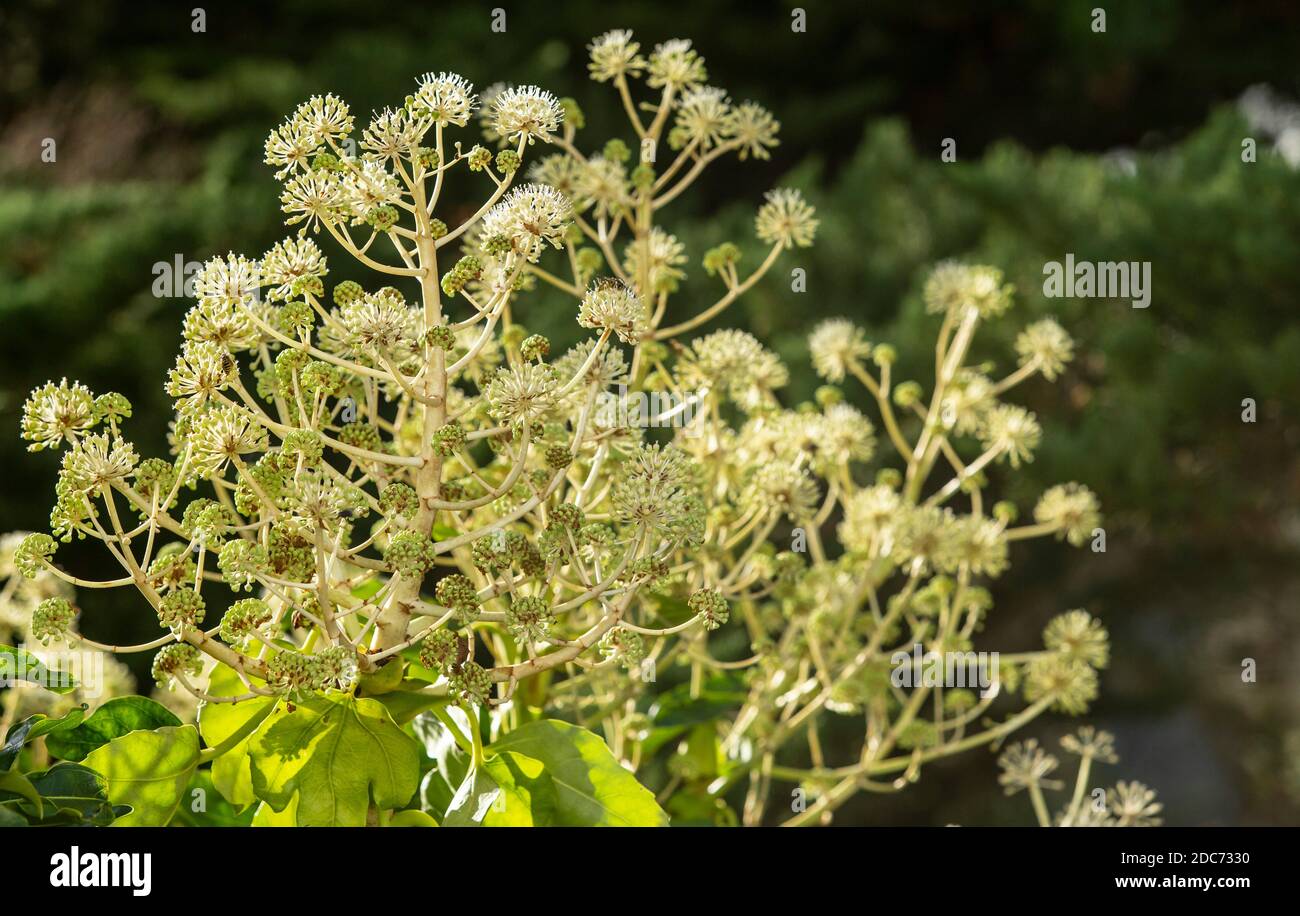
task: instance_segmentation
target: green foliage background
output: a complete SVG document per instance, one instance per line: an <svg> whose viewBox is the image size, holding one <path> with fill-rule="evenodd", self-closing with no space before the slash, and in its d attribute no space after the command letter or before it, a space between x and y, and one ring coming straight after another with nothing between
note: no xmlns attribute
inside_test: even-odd
<svg viewBox="0 0 1300 916"><path fill-rule="evenodd" d="M1020 290L1014 324L984 341L987 358L1006 361L1014 326L1051 313L1076 337L1081 355L1058 386L1029 386L1024 395L1045 422L1044 448L1025 474L1007 482L1025 510L1048 484L1075 478L1097 490L1107 511L1107 553L1020 548L1014 573L999 582L988 641L1012 651L1031 647L1049 616L1085 605L1110 626L1116 647L1092 721L1117 732L1123 761L1111 778L1138 778L1160 789L1169 823L1296 823L1300 818L1300 678L1290 663L1300 648L1297 493L1300 489L1300 323L1293 318L1300 286L1300 174L1259 139L1259 162L1242 164L1241 141L1250 131L1232 102L1256 82L1300 95L1294 52L1300 9L1285 3L1112 3L1104 36L1089 31L1091 2L1027 0L989 5L886 0L868 6L806 2L808 32L792 33L788 5L615 3L372 5L336 0L208 4L206 33L190 32L190 4L18 0L0 11L7 63L0 70L0 385L0 529L39 528L46 522L57 458L23 453L16 426L26 391L65 374L132 399L137 442L162 442L168 410L161 380L175 353L185 300L154 297L153 264L241 250L255 257L285 234L260 146L267 131L309 93L336 91L360 114L403 97L419 72L452 68L479 84L534 82L584 104L590 146L622 126L612 92L585 80L585 42L608 27L632 27L648 45L678 35L695 39L717 84L770 106L784 125L772 162L727 164L678 205L676 231L694 254L729 237L745 246L761 192L783 180L803 186L824 220L816 247L798 256L809 286L801 296L771 277L717 323L744 325L779 350L792 366L791 399L807 398L816 385L803 351L804 336L821 316L848 315L900 348L900 371L924 373L934 328L920 306L920 287L934 262L951 256L999 265ZM842 822L927 823L1019 821L997 797L991 755L936 766L901 798L867 798L843 809ZM1080 260L1150 260L1153 304L1042 297L1042 265L1072 252ZM83 595L89 635L129 642L154 635L152 619L116 593ZM521 321L564 345L577 336L569 305L540 292ZM60 558L89 571L110 571L95 550L72 546ZM1242 658L1258 660L1259 683L1241 684ZM39 162L43 138L58 140L57 163ZM954 137L959 161L940 163L939 143ZM506 33L490 32L493 5L507 11ZM1242 398L1258 402L1258 422L1242 424ZM687 288L676 308L700 309Z"/></svg>

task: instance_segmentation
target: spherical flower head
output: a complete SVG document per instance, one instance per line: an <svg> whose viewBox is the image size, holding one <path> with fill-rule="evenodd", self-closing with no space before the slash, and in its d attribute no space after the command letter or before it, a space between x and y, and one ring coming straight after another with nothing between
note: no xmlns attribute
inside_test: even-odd
<svg viewBox="0 0 1300 916"><path fill-rule="evenodd" d="M1033 460L1033 452L1041 441L1041 429L1033 413L1017 406L1001 404L987 412L981 439L986 448L998 450L1000 458L1005 457L1013 468L1018 468L1022 461L1029 462Z"/></svg>
<svg viewBox="0 0 1300 916"><path fill-rule="evenodd" d="M573 177L573 199L582 211L592 207L597 218L617 215L631 206L633 199L627 176L626 166L614 159L597 155L579 165Z"/></svg>
<svg viewBox="0 0 1300 916"><path fill-rule="evenodd" d="M462 127L466 125L477 103L472 84L457 74L442 72L437 74L429 73L421 78L416 93L409 103L409 108L416 117L427 118L432 123L444 126L453 125Z"/></svg>
<svg viewBox="0 0 1300 916"><path fill-rule="evenodd" d="M453 631L439 627L422 640L419 651L419 660L421 665L437 673L446 673L460 660L463 644Z"/></svg>
<svg viewBox="0 0 1300 916"><path fill-rule="evenodd" d="M638 77L645 67L647 62L639 54L640 44L633 40L632 30L611 30L595 38L588 46L590 57L588 67L592 80L599 82L604 82L621 77Z"/></svg>
<svg viewBox="0 0 1300 916"><path fill-rule="evenodd" d="M720 144L727 136L732 125L732 112L730 100L723 89L715 87L697 86L684 92L677 105L674 128L669 136L670 144L674 149L680 149L693 143L700 151L707 151Z"/></svg>
<svg viewBox="0 0 1300 916"><path fill-rule="evenodd" d="M320 145L312 131L292 118L270 132L264 144L264 163L278 167L276 178L281 179L296 169L307 171L313 154Z"/></svg>
<svg viewBox="0 0 1300 916"><path fill-rule="evenodd" d="M152 664L151 673L158 687L164 690L172 689L175 681L178 677L190 678L199 676L203 669L203 661L198 649L191 644L182 642L166 646L157 653Z"/></svg>
<svg viewBox="0 0 1300 916"><path fill-rule="evenodd" d="M509 424L539 420L555 408L558 383L558 373L552 365L533 363L524 363L517 365L499 368L483 394L487 402L489 415Z"/></svg>
<svg viewBox="0 0 1300 916"><path fill-rule="evenodd" d="M766 160L770 158L769 149L779 145L777 134L780 129L780 124L766 108L752 101L746 101L730 110L725 131L726 137L739 146L739 158L743 161L751 155L755 158Z"/></svg>
<svg viewBox="0 0 1300 916"><path fill-rule="evenodd" d="M481 238L484 243L496 237L503 237L508 240L512 251L529 262L536 262L547 244L557 249L562 247L564 234L572 219L573 210L569 199L551 187L535 184L527 184L512 191L485 215L482 221Z"/></svg>
<svg viewBox="0 0 1300 916"><path fill-rule="evenodd" d="M532 165L528 172L528 176L533 182L550 187L566 197L571 198L577 196L577 187L583 171L583 164L567 153L554 153L544 157Z"/></svg>
<svg viewBox="0 0 1300 916"><path fill-rule="evenodd" d="M307 237L280 241L263 255L260 267L261 282L272 288L268 292L268 298L273 301L283 301L300 293L304 286L314 280L318 281L328 274L327 260L315 243Z"/></svg>
<svg viewBox="0 0 1300 916"><path fill-rule="evenodd" d="M648 62L647 85L652 88L671 88L676 91L692 87L707 80L708 77L703 58L693 49L690 39L674 39L657 45Z"/></svg>
<svg viewBox="0 0 1300 916"><path fill-rule="evenodd" d="M138 463L138 456L132 444L115 436L110 438L107 434L91 434L80 439L62 457L61 480L70 491L98 495L114 484L124 481L132 472Z"/></svg>
<svg viewBox="0 0 1300 916"><path fill-rule="evenodd" d="M847 319L835 318L820 322L809 335L808 342L814 368L820 376L836 384L844 379L850 365L866 358L871 354L872 347L863 330Z"/></svg>
<svg viewBox="0 0 1300 916"><path fill-rule="evenodd" d="M868 462L875 452L874 426L868 418L853 406L845 403L835 403L828 406L816 428L820 437L820 447L814 455L814 470L823 475L831 475L837 467L852 461Z"/></svg>
<svg viewBox="0 0 1300 916"><path fill-rule="evenodd" d="M547 602L542 598L534 596L516 598L506 610L506 625L517 641L522 644L532 643L545 638L550 626L554 623L554 617Z"/></svg>
<svg viewBox="0 0 1300 916"><path fill-rule="evenodd" d="M267 450L268 444L267 430L246 413L232 406L216 406L195 419L190 441L192 446L191 465L197 474L207 476L218 473L241 455Z"/></svg>
<svg viewBox="0 0 1300 916"><path fill-rule="evenodd" d="M796 524L810 520L816 508L819 494L815 481L801 468L785 463L769 463L759 467L754 471L743 499L747 504L760 511L767 509L780 512Z"/></svg>
<svg viewBox="0 0 1300 916"><path fill-rule="evenodd" d="M686 453L678 447L637 444L612 490L611 501L616 515L623 523L644 526L651 532L670 534L687 521L693 510L698 467Z"/></svg>
<svg viewBox="0 0 1300 916"><path fill-rule="evenodd" d="M896 490L884 485L876 485L855 491L844 503L844 518L838 529L838 535L841 542L849 552L870 556L878 551L899 510L901 500Z"/></svg>
<svg viewBox="0 0 1300 916"><path fill-rule="evenodd" d="M893 541L889 556L901 564L919 560L928 567L935 567L949 551L953 534L954 517L952 511L933 506L906 507L901 506L891 531Z"/></svg>
<svg viewBox="0 0 1300 916"><path fill-rule="evenodd" d="M59 446L64 442L74 443L78 436L93 427L97 421L94 396L89 389L77 382L70 383L64 377L57 386L52 382L34 390L24 403L21 425L22 438L29 441L28 451L36 451Z"/></svg>
<svg viewBox="0 0 1300 916"><path fill-rule="evenodd" d="M271 608L263 601L256 598L247 598L233 603L222 617L220 628L221 639L233 646L239 646L260 627L269 622L272 617Z"/></svg>
<svg viewBox="0 0 1300 916"><path fill-rule="evenodd" d="M937 567L947 572L955 573L965 566L972 574L997 578L1008 566L1008 546L1001 525L987 518L975 516L962 516L951 526L950 537L945 540L943 553L935 559Z"/></svg>
<svg viewBox="0 0 1300 916"><path fill-rule="evenodd" d="M755 220L756 235L762 241L788 249L795 247L810 247L813 243L819 222L815 217L815 210L797 189L776 189L766 193L766 202L760 207Z"/></svg>
<svg viewBox="0 0 1300 916"><path fill-rule="evenodd" d="M626 246L624 254L624 267L628 276L646 276L651 290L656 293L675 292L686 275L678 266L687 262L684 247L677 238L655 226L648 236L641 240L634 240Z"/></svg>
<svg viewBox="0 0 1300 916"><path fill-rule="evenodd" d="M353 130L354 120L346 103L332 94L312 95L308 101L299 105L292 117L292 121L299 125L317 147L332 141L336 142L348 136Z"/></svg>
<svg viewBox="0 0 1300 916"><path fill-rule="evenodd" d="M191 409L199 407L213 399L218 399L217 393L225 389L238 378L237 364L231 355L220 345L205 341L186 342L176 361L175 367L169 371L166 392L176 399L175 405L178 409Z"/></svg>
<svg viewBox="0 0 1300 916"><path fill-rule="evenodd" d="M339 320L348 331L352 345L359 350L386 352L396 348L401 342L413 340L418 322L418 312L407 305L399 293L391 288L385 288L375 293L366 294L344 306L339 312Z"/></svg>
<svg viewBox="0 0 1300 916"><path fill-rule="evenodd" d="M196 297L201 304L214 304L230 306L245 306L257 300L262 282L260 264L241 255L229 253L224 257L208 259L194 281Z"/></svg>
<svg viewBox="0 0 1300 916"><path fill-rule="evenodd" d="M71 629L77 615L76 611L67 599L56 597L45 599L33 610L30 627L30 636L48 646L51 641L69 641L73 636Z"/></svg>
<svg viewBox="0 0 1300 916"><path fill-rule="evenodd" d="M503 138L515 143L524 138L529 144L538 138L547 142L563 121L564 111L555 95L532 85L505 89L493 98L489 116L492 129Z"/></svg>
<svg viewBox="0 0 1300 916"><path fill-rule="evenodd" d="M1096 671L1085 662L1058 654L1054 654L1030 661L1025 670L1024 698L1032 703L1042 699L1051 699L1051 709L1070 715L1079 715L1087 711L1088 704L1097 697L1098 687Z"/></svg>
<svg viewBox="0 0 1300 916"><path fill-rule="evenodd" d="M635 345L647 331L646 311L644 303L633 288L620 280L612 278L603 278L594 282L585 294L579 309L578 322L581 327L614 332L624 343Z"/></svg>
<svg viewBox="0 0 1300 916"><path fill-rule="evenodd" d="M386 168L385 163L375 160L363 160L345 172L339 183L342 208L353 216L353 220L369 222L380 232L385 232L395 223L397 214L395 206L402 198L403 191L398 179Z"/></svg>
<svg viewBox="0 0 1300 916"><path fill-rule="evenodd" d="M1081 726L1076 733L1063 736L1060 740L1061 745L1067 752L1106 763L1116 763L1118 758L1114 750L1114 736L1109 732L1097 729L1092 726Z"/></svg>
<svg viewBox="0 0 1300 916"><path fill-rule="evenodd" d="M1102 520L1097 497L1086 487L1073 482L1055 486L1044 493L1034 510L1035 520L1041 524L1049 525L1057 530L1057 536L1066 539L1073 546L1081 546L1087 538L1091 537L1100 525Z"/></svg>
<svg viewBox="0 0 1300 916"><path fill-rule="evenodd" d="M204 342L216 344L224 350L233 352L256 349L263 340L263 336L254 318L254 313L248 305L234 304L228 300L214 298L199 302L185 314L182 333L186 342Z"/></svg>
<svg viewBox="0 0 1300 916"><path fill-rule="evenodd" d="M1069 660L1080 661L1099 669L1107 667L1109 659L1109 640L1107 631L1101 622L1084 610L1078 609L1066 612L1052 619L1043 631L1044 645Z"/></svg>
<svg viewBox="0 0 1300 916"><path fill-rule="evenodd" d="M684 389L707 388L724 392L744 410L751 411L769 404L774 400L773 392L789 382L788 371L774 352L767 349L752 335L744 331L725 329L694 340L677 369Z"/></svg>
<svg viewBox="0 0 1300 916"><path fill-rule="evenodd" d="M304 229L310 228L318 230L320 223L333 224L342 219L349 211L349 194L342 184L338 175L332 172L319 170L295 176L287 182L280 197L281 209L287 216L286 225L305 223Z"/></svg>
<svg viewBox="0 0 1300 916"><path fill-rule="evenodd" d="M1073 358L1073 339L1055 320L1045 319L1027 326L1018 336L1015 345L1021 367L1033 363L1047 380L1054 380Z"/></svg>
<svg viewBox="0 0 1300 916"><path fill-rule="evenodd" d="M1117 820L1117 826L1151 827L1158 826L1163 822L1157 815L1163 810L1163 805L1155 801L1156 793L1141 783L1120 781L1116 784L1115 788L1107 791L1106 798L1108 807Z"/></svg>
<svg viewBox="0 0 1300 916"><path fill-rule="evenodd" d="M431 123L427 120L414 115L406 108L385 108L382 112L376 113L362 135L361 145L369 157L381 159L417 158L420 151L420 143Z"/></svg>
<svg viewBox="0 0 1300 916"><path fill-rule="evenodd" d="M968 309L973 309L984 319L998 317L1011 306L1014 287L1003 282L1003 274L998 268L984 265L967 265L949 260L937 266L927 280L923 294L928 310L933 313L947 313L959 318Z"/></svg>
<svg viewBox="0 0 1300 916"><path fill-rule="evenodd" d="M1013 795L1022 790L1041 787L1058 788L1060 783L1046 778L1058 768L1059 761L1040 747L1036 739L1032 739L1010 745L999 757L998 764L1002 771L998 780L1007 795Z"/></svg>
<svg viewBox="0 0 1300 916"><path fill-rule="evenodd" d="M188 587L171 591L162 600L157 610L160 623L167 629L177 631L187 626L194 626L203 621L205 614L205 601L199 593Z"/></svg>
<svg viewBox="0 0 1300 916"><path fill-rule="evenodd" d="M687 601L690 610L702 620L704 627L708 630L717 630L729 620L729 604L718 589L705 588L695 591Z"/></svg>

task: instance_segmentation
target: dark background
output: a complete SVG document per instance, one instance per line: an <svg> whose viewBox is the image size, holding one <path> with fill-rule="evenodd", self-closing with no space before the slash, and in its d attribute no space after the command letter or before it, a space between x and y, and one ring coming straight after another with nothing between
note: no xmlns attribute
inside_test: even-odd
<svg viewBox="0 0 1300 916"><path fill-rule="evenodd" d="M806 3L807 33L791 32L789 4L603 2L385 5L350 2L206 3L206 33L192 33L190 4L10 1L0 11L0 345L0 530L45 526L58 457L24 452L16 430L28 390L66 374L100 392L118 389L134 402L133 437L146 453L161 445L169 412L161 381L177 350L185 300L155 298L153 264L239 251L255 257L284 235L274 179L261 160L264 135L310 93L336 91L359 115L400 101L423 71L453 69L477 84L534 82L580 101L589 119L578 145L589 148L623 127L614 92L586 80L586 42L611 27L633 28L645 48L672 37L691 37L708 62L711 83L766 104L783 124L771 162L725 162L665 215L692 255L691 280L703 249L727 237L746 245L761 192L783 180L804 187L823 219L817 247L797 255L810 289L794 309L784 283L765 281L718 323L749 327L790 361L792 403L815 389L802 341L818 317L847 314L900 348L900 363L923 377L935 324L923 314L918 292L932 263L952 256L1000 265L1021 290L1013 321L987 335L982 355L1003 360L1018 324L1052 313L1076 336L1080 357L1056 386L1033 382L1020 395L1045 423L1038 460L1004 485L1026 512L1046 485L1075 478L1097 490L1107 513L1108 552L1074 551L1055 543L1018 547L981 646L1017 652L1037 646L1042 625L1060 610L1084 605L1108 623L1114 654L1089 721L1116 732L1122 761L1098 779L1137 778L1159 789L1170 824L1300 824L1299 418L1300 171L1272 149L1276 127L1246 118L1237 100L1248 87L1264 83L1293 104L1300 91L1300 6L1290 2L936 2ZM839 823L1029 823L1028 804L1000 799L993 755L979 751L930 769L900 797L864 796L842 810ZM1081 260L1150 260L1155 290L1149 310L1116 301L1042 298L1042 265L1069 252ZM154 636L154 623L123 593L82 593L88 635L129 641ZM577 335L568 311L539 298L521 320L565 345ZM102 556L73 545L59 558L93 575ZM1029 730L1050 745L1071 723L1057 716ZM675 308L683 316L705 305L687 282ZM489 30L493 5L507 11L506 33ZM1105 5L1107 32L1091 31L1091 9ZM1258 141L1258 162L1240 161L1244 137ZM956 140L958 162L938 161L943 139ZM57 163L39 161L45 137L57 140ZM1258 422L1242 423L1242 398L1256 399ZM1242 684L1241 663L1255 658L1260 680ZM331 258L337 280L349 275L343 257Z"/></svg>

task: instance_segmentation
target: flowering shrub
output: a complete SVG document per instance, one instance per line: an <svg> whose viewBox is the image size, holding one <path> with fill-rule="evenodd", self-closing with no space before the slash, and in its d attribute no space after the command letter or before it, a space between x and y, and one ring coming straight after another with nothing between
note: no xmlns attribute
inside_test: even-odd
<svg viewBox="0 0 1300 916"><path fill-rule="evenodd" d="M1041 433L1033 415L1002 397L1033 374L1052 379L1071 356L1071 339L1051 320L1028 326L1017 341L1019 368L1000 379L966 361L974 333L1011 307L1011 291L994 268L941 265L925 295L941 322L932 386L892 379L894 352L843 319L821 324L809 338L814 367L833 385L856 379L871 397L897 459L880 459L875 425L834 386L793 410L778 403L787 368L752 335L729 329L681 340L726 310L791 250L812 245L819 222L798 190L772 190L754 218L763 256L750 268L737 244L722 239L700 259L717 300L690 318L668 324L669 304L686 279L684 246L657 219L716 160L768 158L780 125L761 107L709 86L703 58L683 39L644 52L628 31L608 32L590 45L590 76L617 92L633 142L582 143L583 110L536 87L492 87L479 97L460 75L428 73L400 106L377 113L360 132L346 103L331 94L307 100L266 139L265 158L283 184L282 209L297 232L257 258L232 253L205 263L166 389L176 409L165 457L151 456L126 438L130 403L67 381L38 388L26 402L21 431L31 450L63 451L50 534L29 535L14 554L17 569L85 588L135 588L156 616L162 636L144 645L108 647L83 637L67 596L36 604L29 635L121 652L153 651L156 682L202 700L197 728L154 712L147 731L107 704L93 730L76 715L34 723L63 759L96 775L122 823L165 823L176 816L186 787L203 778L259 824L662 824L704 800L705 818L727 820L722 793L748 779L743 822L762 822L774 781L802 783L791 824L823 819L856 792L900 790L930 760L998 740L1044 711L1084 712L1107 658L1106 631L1084 611L1070 611L1047 627L1044 650L995 660L986 689L897 683L898 652L967 653L992 603L978 583L1006 569L1010 542L1045 535L1082 545L1100 522L1095 497L1075 483L1048 490L1025 525L1009 503L987 505L985 467L1031 461ZM527 327L530 292L540 283L564 290L588 339L561 354ZM97 539L123 568L119 579L86 582L54 563L60 541ZM828 715L861 721L861 749L847 765L825 759L819 734ZM679 737L663 808L632 774ZM482 205L460 222L439 207L448 180L481 186ZM324 244L370 269L373 282L332 282ZM997 724L979 726L997 695L1021 694L1024 708ZM689 682L650 704L658 673L679 665ZM810 767L778 766L777 753L806 745ZM715 692L725 699L703 720L699 704ZM486 143L458 139L475 119Z"/></svg>

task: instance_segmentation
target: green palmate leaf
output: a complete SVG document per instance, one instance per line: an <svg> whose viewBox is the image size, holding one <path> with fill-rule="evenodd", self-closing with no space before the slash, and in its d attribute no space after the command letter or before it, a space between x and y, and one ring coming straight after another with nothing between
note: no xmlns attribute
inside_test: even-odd
<svg viewBox="0 0 1300 916"><path fill-rule="evenodd" d="M199 708L198 725L204 741L209 747L218 747L259 715L268 715L268 709L278 701L273 697L255 697L235 704L206 702ZM213 784L227 801L240 808L247 807L258 799L253 790L248 750L250 735L213 760L211 771ZM223 664L213 670L206 692L213 696L239 696L248 692L244 683L232 668ZM268 722L283 714L281 710L270 712Z"/></svg>
<svg viewBox="0 0 1300 916"><path fill-rule="evenodd" d="M76 682L70 673L63 671L52 671L36 657L23 649L0 645L0 686L15 682L24 682L38 685L57 694L66 694L76 688Z"/></svg>
<svg viewBox="0 0 1300 916"><path fill-rule="evenodd" d="M620 764L600 737L585 729L556 720L543 720L525 725L504 736L486 750L492 760L509 751L513 756L489 771L494 779L500 777L503 769L508 771L515 786L538 800L532 810L534 824L543 825L584 826L611 825L634 826L667 826L668 819L651 792L644 787ZM521 757L539 761L554 790L553 801L543 790L534 771Z"/></svg>
<svg viewBox="0 0 1300 916"><path fill-rule="evenodd" d="M60 730L74 728L83 720L86 708L84 705L59 718L53 718L40 714L32 715L10 729L4 744L0 749L0 773L10 769L27 743Z"/></svg>
<svg viewBox="0 0 1300 916"><path fill-rule="evenodd" d="M131 812L114 821L115 826L164 826L175 813L199 761L199 733L194 727L165 727L153 731L137 730L115 739L91 752L85 759L85 765L101 774L106 779L108 800L113 804L130 806Z"/></svg>
<svg viewBox="0 0 1300 916"><path fill-rule="evenodd" d="M371 799L378 808L395 808L407 804L420 783L418 744L395 724L383 705L374 699L317 695L304 699L293 712L278 715L255 732L249 743L252 783L256 795L281 812L296 795L299 801L296 822L299 826L364 826Z"/></svg>
<svg viewBox="0 0 1300 916"><path fill-rule="evenodd" d="M69 729L57 731L47 738L47 746L51 753L64 760L80 762L91 752L117 738L134 731L182 725L180 719L156 701L141 696L124 696L110 699L79 724Z"/></svg>

